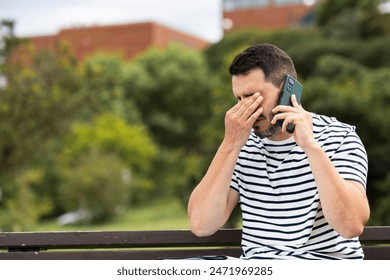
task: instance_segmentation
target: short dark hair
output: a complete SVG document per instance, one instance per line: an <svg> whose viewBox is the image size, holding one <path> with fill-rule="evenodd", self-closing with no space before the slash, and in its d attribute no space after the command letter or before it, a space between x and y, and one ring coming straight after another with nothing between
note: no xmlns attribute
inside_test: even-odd
<svg viewBox="0 0 390 280"><path fill-rule="evenodd" d="M246 75L252 70L258 68L262 69L264 73L266 81L269 81L277 87L282 83L287 73L297 79L297 75L294 64L290 56L286 52L271 44L265 43L252 46L243 51L236 56L229 67L229 73L232 75Z"/></svg>

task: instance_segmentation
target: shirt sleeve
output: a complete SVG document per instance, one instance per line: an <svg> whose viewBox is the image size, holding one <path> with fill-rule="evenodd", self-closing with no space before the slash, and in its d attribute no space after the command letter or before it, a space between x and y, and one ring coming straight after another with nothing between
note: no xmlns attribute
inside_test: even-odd
<svg viewBox="0 0 390 280"><path fill-rule="evenodd" d="M239 193L239 187L237 175L236 169L234 169L231 181L230 187L234 190Z"/></svg>
<svg viewBox="0 0 390 280"><path fill-rule="evenodd" d="M360 183L366 187L367 182L368 164L368 160L366 151L363 144L361 140L354 130L348 132L348 133L339 147L336 151L331 158L331 160L341 176L346 180L356 181Z"/></svg>

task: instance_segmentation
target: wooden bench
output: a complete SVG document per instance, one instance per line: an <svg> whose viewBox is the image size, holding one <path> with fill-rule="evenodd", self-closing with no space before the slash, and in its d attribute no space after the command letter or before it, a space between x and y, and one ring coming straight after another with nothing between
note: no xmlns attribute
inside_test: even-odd
<svg viewBox="0 0 390 280"><path fill-rule="evenodd" d="M209 237L196 237L188 230L142 231L112 231L90 232L10 232L0 233L0 259L7 260L31 260L36 259L47 260L54 259L58 260L67 259L75 260L86 259L90 260L103 259L112 259L123 260L127 259L140 260L182 258L215 255L225 255L237 257L241 255L241 229L223 229ZM370 260L390 260L390 226L368 226L364 231L360 238L366 258Z"/></svg>

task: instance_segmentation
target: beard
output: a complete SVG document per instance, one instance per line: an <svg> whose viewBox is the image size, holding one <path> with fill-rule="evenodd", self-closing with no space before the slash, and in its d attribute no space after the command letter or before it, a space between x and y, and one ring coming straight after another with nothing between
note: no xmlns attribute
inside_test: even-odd
<svg viewBox="0 0 390 280"><path fill-rule="evenodd" d="M253 126L253 131L257 137L262 138L260 139L272 137L278 135L281 131L281 127L280 122L278 122L275 124L271 124L271 120L272 120L275 114L271 113L268 119L266 116L260 116L260 118L259 118L261 122L267 122L268 124L268 126L262 129L260 125Z"/></svg>

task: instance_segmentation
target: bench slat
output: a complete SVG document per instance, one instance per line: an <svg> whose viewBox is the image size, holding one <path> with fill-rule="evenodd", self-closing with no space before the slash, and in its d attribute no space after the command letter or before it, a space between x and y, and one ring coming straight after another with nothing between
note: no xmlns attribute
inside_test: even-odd
<svg viewBox="0 0 390 280"><path fill-rule="evenodd" d="M190 246L233 246L240 245L241 239L241 229L224 229L211 236L200 238L195 236L188 230L147 231L127 231L65 232L16 232L0 233L0 249L17 248L27 248L31 247L38 248L117 248L158 247L164 247L169 246L173 247ZM363 242L390 242L390 226L373 227L366 227L359 239Z"/></svg>
<svg viewBox="0 0 390 280"><path fill-rule="evenodd" d="M28 232L6 233L0 233L0 249L17 248L23 248L27 250L29 247L36 248L56 249L69 248L111 248L164 247L219 246L233 246L240 245L241 239L241 230L236 230L223 230L219 231L212 236L199 238L194 235L188 230L158 231L134 231L130 232L126 231L84 232Z"/></svg>
<svg viewBox="0 0 390 280"><path fill-rule="evenodd" d="M241 255L241 229L223 229L211 236L199 238L194 235L188 230L144 231L117 231L73 232L16 232L0 233L0 249L4 250L0 255L0 259L119 259L149 259L182 258L210 255L227 255L237 257ZM377 260L390 259L390 226L367 226L360 238L367 259L373 259ZM128 251L122 248L134 249ZM122 250L110 250L114 248Z"/></svg>
<svg viewBox="0 0 390 280"><path fill-rule="evenodd" d="M241 248L210 248L206 249L200 249L162 250L127 250L113 251L109 250L81 251L45 252L46 251L38 252L20 252L0 253L0 260L109 260L150 260L177 259L190 258L204 256L228 256L239 257L241 254Z"/></svg>
<svg viewBox="0 0 390 280"><path fill-rule="evenodd" d="M109 250L73 251L64 251L18 252L0 253L0 260L109 260L153 260L179 258L187 258L203 256L226 256L239 257L242 253L241 248L211 248L207 249L189 249L173 250L169 249L165 250L119 250L113 251ZM372 246L364 246L363 248L366 260L390 260L390 247Z"/></svg>
<svg viewBox="0 0 390 280"><path fill-rule="evenodd" d="M390 247L384 246L363 246L363 248L365 255L365 260L390 260Z"/></svg>
<svg viewBox="0 0 390 280"><path fill-rule="evenodd" d="M390 243L390 226L366 226L361 236L359 237L360 241L365 242L379 242L384 241L382 242Z"/></svg>

